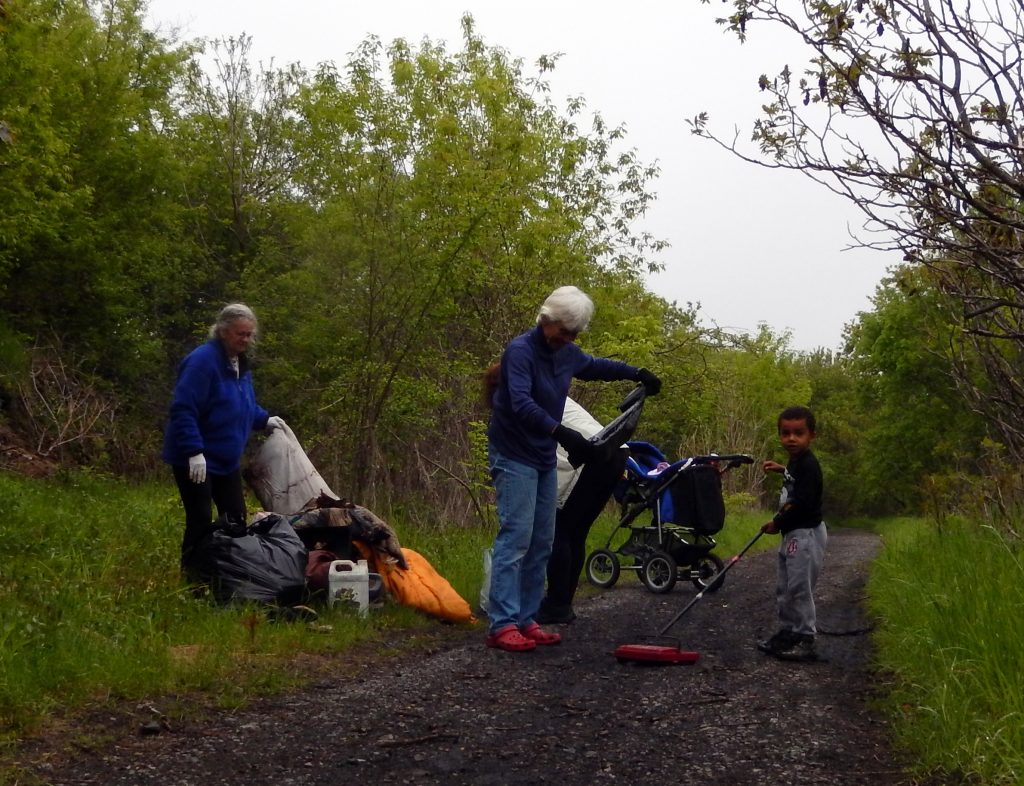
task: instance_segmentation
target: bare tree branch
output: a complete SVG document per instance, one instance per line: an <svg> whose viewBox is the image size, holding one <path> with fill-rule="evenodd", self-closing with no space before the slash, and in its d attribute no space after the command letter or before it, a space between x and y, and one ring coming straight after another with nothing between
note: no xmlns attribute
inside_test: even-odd
<svg viewBox="0 0 1024 786"><path fill-rule="evenodd" d="M757 82L767 97L762 115L752 123L751 146L742 144L739 129L727 139L710 130L710 119L703 112L690 122L693 132L755 165L799 171L855 204L866 218L853 242L864 247L901 252L905 262L926 268L939 291L962 305L958 313L950 312L968 362L950 362L960 390L991 422L1015 457L1024 459L1024 398L1017 384L1024 355L1024 114L1024 5L1006 0L966 4L952 0L888 0L882 4L855 0L837 3L731 0L731 14L717 21L743 40L759 26L782 28L794 35L794 54L806 58L799 72L787 65L775 76L762 75Z"/></svg>

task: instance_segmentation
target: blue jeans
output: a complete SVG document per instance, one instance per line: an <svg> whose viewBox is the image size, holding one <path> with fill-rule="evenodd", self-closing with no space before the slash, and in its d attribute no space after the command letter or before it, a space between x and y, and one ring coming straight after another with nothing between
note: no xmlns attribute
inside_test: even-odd
<svg viewBox="0 0 1024 786"><path fill-rule="evenodd" d="M557 484L555 468L540 470L504 457L491 447L489 451L490 472L496 491L499 530L493 546L488 612L490 621L489 630L493 633L511 624L523 627L533 622L543 596L547 564L551 551L555 525Z"/></svg>

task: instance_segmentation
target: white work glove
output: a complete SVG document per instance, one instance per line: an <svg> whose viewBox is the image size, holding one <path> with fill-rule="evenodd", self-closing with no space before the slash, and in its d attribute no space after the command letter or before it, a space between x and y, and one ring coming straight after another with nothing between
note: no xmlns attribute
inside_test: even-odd
<svg viewBox="0 0 1024 786"><path fill-rule="evenodd" d="M201 484L206 481L207 473L206 461L204 455L201 453L189 458L189 477L191 481L197 484Z"/></svg>
<svg viewBox="0 0 1024 786"><path fill-rule="evenodd" d="M284 429L285 425L285 421L279 416L272 416L268 418L265 428L265 433L269 435L274 429Z"/></svg>

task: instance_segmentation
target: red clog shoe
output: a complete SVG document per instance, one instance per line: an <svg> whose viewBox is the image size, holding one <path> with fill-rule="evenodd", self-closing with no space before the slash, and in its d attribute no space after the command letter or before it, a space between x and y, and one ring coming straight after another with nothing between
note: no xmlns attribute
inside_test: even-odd
<svg viewBox="0 0 1024 786"><path fill-rule="evenodd" d="M539 642L522 634L515 625L509 625L487 636L484 642L488 648L496 648L511 652L521 652L533 650Z"/></svg>
<svg viewBox="0 0 1024 786"><path fill-rule="evenodd" d="M523 637L539 646L548 645L556 645L561 643L563 637L558 633L548 632L543 630L538 623L534 622L520 631Z"/></svg>

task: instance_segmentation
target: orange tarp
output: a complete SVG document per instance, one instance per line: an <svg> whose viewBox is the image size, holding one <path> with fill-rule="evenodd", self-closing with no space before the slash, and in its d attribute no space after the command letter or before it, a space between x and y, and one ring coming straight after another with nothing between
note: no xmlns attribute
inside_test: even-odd
<svg viewBox="0 0 1024 786"><path fill-rule="evenodd" d="M427 559L414 550L400 548L409 567L404 570L396 564L381 559L378 553L368 546L358 541L353 541L353 545L368 562L372 571L380 575L385 588L399 603L415 608L429 615L453 622L472 623L477 621L468 602L459 595L447 580L436 571Z"/></svg>

